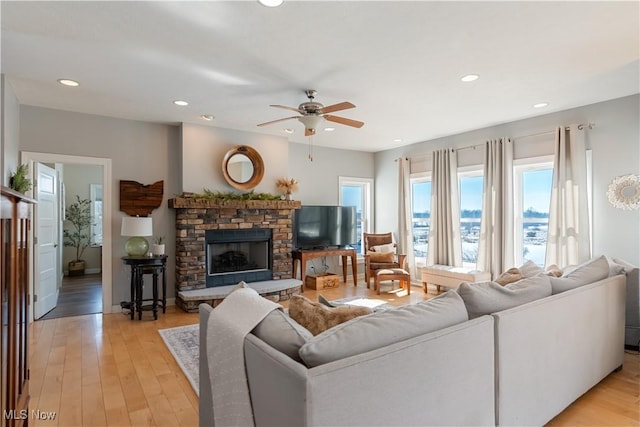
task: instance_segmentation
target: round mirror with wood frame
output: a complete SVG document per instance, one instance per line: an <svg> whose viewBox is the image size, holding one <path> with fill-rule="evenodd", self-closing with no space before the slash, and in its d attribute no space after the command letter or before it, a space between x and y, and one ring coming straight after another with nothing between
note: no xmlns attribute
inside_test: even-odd
<svg viewBox="0 0 640 427"><path fill-rule="evenodd" d="M248 146L240 145L228 151L225 156L223 161L222 168L224 176L227 182L236 189L245 190L250 190L257 186L262 180L264 173L264 165L263 160L257 151L253 148Z"/></svg>

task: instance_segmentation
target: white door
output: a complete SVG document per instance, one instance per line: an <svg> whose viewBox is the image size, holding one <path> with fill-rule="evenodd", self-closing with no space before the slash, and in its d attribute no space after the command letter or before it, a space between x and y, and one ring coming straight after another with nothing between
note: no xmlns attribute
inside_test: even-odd
<svg viewBox="0 0 640 427"><path fill-rule="evenodd" d="M58 286L59 265L57 256L59 237L58 194L57 171L40 163L35 163L36 180L34 193L38 202L35 208L35 254L34 309L34 318L38 319L57 306Z"/></svg>

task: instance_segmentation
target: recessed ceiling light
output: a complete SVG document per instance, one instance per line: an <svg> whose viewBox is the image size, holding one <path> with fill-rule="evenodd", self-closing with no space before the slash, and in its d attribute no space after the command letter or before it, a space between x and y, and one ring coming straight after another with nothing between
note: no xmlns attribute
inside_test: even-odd
<svg viewBox="0 0 640 427"><path fill-rule="evenodd" d="M292 134L294 133L294 129L289 128L285 128L287 129L284 129L284 133L285 132L288 134Z"/></svg>
<svg viewBox="0 0 640 427"><path fill-rule="evenodd" d="M214 116L212 115L201 115L200 118L207 121L212 121L214 118Z"/></svg>
<svg viewBox="0 0 640 427"><path fill-rule="evenodd" d="M176 105L181 106L185 106L189 105L188 102L181 100L175 100L172 102Z"/></svg>
<svg viewBox="0 0 640 427"><path fill-rule="evenodd" d="M394 139L393 140L394 143L398 143L402 142L402 139L398 138Z"/></svg>
<svg viewBox="0 0 640 427"><path fill-rule="evenodd" d="M60 79L56 80L61 84L66 86L75 87L79 86L79 83L76 81L69 79Z"/></svg>
<svg viewBox="0 0 640 427"><path fill-rule="evenodd" d="M467 75L466 75L461 78L461 81L466 82L471 82L477 80L479 77L479 75L471 74Z"/></svg>
<svg viewBox="0 0 640 427"><path fill-rule="evenodd" d="M284 0L258 0L259 3L265 6L270 7L277 7L283 4Z"/></svg>
<svg viewBox="0 0 640 427"><path fill-rule="evenodd" d="M542 103L538 103L533 105L533 108L543 108L549 105L548 103L544 102Z"/></svg>
<svg viewBox="0 0 640 427"><path fill-rule="evenodd" d="M335 128L333 127L326 127L325 126L324 131L331 132L335 130Z"/></svg>

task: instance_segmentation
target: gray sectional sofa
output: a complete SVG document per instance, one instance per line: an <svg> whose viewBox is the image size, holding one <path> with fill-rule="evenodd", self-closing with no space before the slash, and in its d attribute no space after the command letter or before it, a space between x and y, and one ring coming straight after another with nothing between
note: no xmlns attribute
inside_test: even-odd
<svg viewBox="0 0 640 427"><path fill-rule="evenodd" d="M271 337L267 326L246 336L244 347L246 370L255 422L257 426L350 425L543 425L623 363L626 283L624 275L618 274L490 314L479 314L469 321L459 313L465 302L456 291L450 291L437 298L417 304L413 309L402 307L354 319L311 338L302 337L297 353ZM213 425L213 411L206 346L209 305L200 305L200 425ZM278 320L273 330L283 330L285 320L275 313L262 322Z"/></svg>

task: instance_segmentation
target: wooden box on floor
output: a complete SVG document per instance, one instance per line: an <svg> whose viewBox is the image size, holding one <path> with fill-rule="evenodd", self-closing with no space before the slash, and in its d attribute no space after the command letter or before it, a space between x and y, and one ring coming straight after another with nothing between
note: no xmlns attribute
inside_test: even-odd
<svg viewBox="0 0 640 427"><path fill-rule="evenodd" d="M330 273L323 273L325 274L311 275L307 275L305 279L305 283L306 287L312 289L316 290L320 290L328 288L334 288L339 286L339 278L336 274Z"/></svg>

